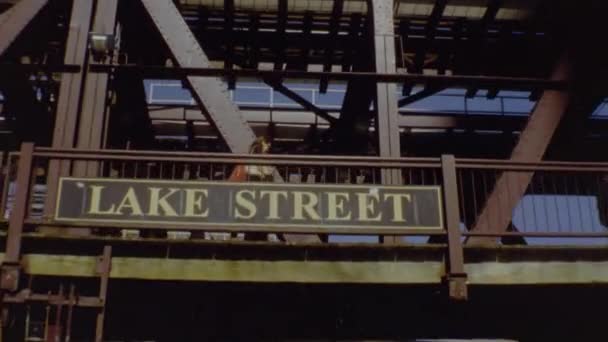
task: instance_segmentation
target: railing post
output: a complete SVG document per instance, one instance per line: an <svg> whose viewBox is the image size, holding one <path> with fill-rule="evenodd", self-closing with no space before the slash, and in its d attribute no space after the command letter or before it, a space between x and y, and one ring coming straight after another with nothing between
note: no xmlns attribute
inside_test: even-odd
<svg viewBox="0 0 608 342"><path fill-rule="evenodd" d="M6 243L5 256L2 264L1 271L0 288L3 290L14 291L18 288L20 254L24 222L28 207L28 203L30 179L32 171L34 146L34 143L23 143L20 150L16 184L16 194L9 220L9 224Z"/></svg>
<svg viewBox="0 0 608 342"><path fill-rule="evenodd" d="M32 172L34 145L33 143L23 143L20 150L16 184L16 194L9 220L4 259L0 267L0 339L1 341L6 323L5 318L8 314L3 304L6 292L15 292L18 288L20 273L20 256L22 237L24 222L28 207L28 197L30 189L30 177ZM1 205L6 205L6 202L0 200ZM11 180L8 176L6 182Z"/></svg>
<svg viewBox="0 0 608 342"><path fill-rule="evenodd" d="M446 279L448 284L450 298L461 300L467 299L467 276L464 269L464 264L463 247L460 229L460 219L458 190L455 159L453 155L443 155L441 159L443 182L443 195L445 211L445 221L448 238L448 251Z"/></svg>
<svg viewBox="0 0 608 342"><path fill-rule="evenodd" d="M112 246L105 246L103 251L103 255L99 258L97 268L97 272L100 276L100 286L99 299L101 303L101 308L97 315L96 323L95 336L95 342L102 342L103 338L105 318L105 311L107 299L108 284L111 270L112 256Z"/></svg>

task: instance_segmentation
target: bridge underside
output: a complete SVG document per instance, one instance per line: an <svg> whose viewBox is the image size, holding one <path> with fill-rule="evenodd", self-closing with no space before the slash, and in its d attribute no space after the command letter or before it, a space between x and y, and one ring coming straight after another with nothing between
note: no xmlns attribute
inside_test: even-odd
<svg viewBox="0 0 608 342"><path fill-rule="evenodd" d="M151 339L157 341L178 341L247 339L284 341L319 340L398 340L444 338L507 338L519 341L561 341L604 338L608 333L603 328L601 310L608 302L608 253L605 248L524 247L508 246L497 248L466 247L464 252L469 294L468 302L449 301L444 284L444 246L414 246L318 245L284 246L279 244L251 243L229 244L200 241L169 242L159 239L148 239L143 243L114 238L77 240L30 235L25 238L23 260L25 278L31 289L53 288L68 283L84 290L98 279L98 257L83 254L110 244L113 251L106 309L105 335L108 340ZM82 309L74 311L72 337L88 336L94 316ZM21 298L35 308L27 293L18 293L5 299L9 306ZM45 249L62 247L66 254L44 254Z"/></svg>
<svg viewBox="0 0 608 342"><path fill-rule="evenodd" d="M367 284L403 285L426 284L441 284L445 279L445 245L389 245L383 246L360 244L318 244L287 246L281 244L247 243L229 243L190 240L179 242L169 242L163 239L147 239L140 244L135 241L116 238L96 239L64 239L33 235L25 237L24 246L27 252L23 256L24 271L31 276L54 276L88 278L97 278L97 256L81 255L82 250L102 250L104 245L112 244L113 254L109 278L137 280L268 283ZM545 285L608 284L608 251L602 247L578 247L501 246L497 247L465 247L464 252L464 264L468 285ZM61 247L61 254L44 254L45 249Z"/></svg>
<svg viewBox="0 0 608 342"><path fill-rule="evenodd" d="M455 305L442 299L442 288L430 286L331 285L227 284L188 285L171 283L156 283L142 292L135 290L143 284L137 282L117 281L115 287L124 289L117 299L129 299L141 306L162 307L163 314L151 310L143 314L133 308L109 307L109 337L115 329L117 336L125 336L124 329L131 321L133 330L148 331L147 336L171 342L176 336L185 342L199 338L224 339L248 339L255 336L262 340L300 341L304 340L327 341L343 340L358 341L396 341L439 338L446 339L512 339L518 341L560 341L605 339L608 334L604 329L601 315L583 314L601 311L608 301L605 287L556 286L552 287L518 286L504 287L490 286L470 288L475 300ZM184 303L178 308L171 303Z"/></svg>

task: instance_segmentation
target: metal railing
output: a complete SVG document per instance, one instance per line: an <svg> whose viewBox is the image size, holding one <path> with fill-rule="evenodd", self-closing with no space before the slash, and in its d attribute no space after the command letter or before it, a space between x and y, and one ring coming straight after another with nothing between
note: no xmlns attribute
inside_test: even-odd
<svg viewBox="0 0 608 342"><path fill-rule="evenodd" d="M3 152L0 152L0 195L1 193L0 202L0 222L6 222L7 220L4 215L4 211L6 204L6 197L3 191L8 181L9 177L9 171L6 167L6 163L7 153Z"/></svg>
<svg viewBox="0 0 608 342"><path fill-rule="evenodd" d="M511 238L509 243L548 244L608 244L607 215L608 163L565 163L561 162L517 163L513 161L456 159L454 165L457 199L445 198L446 172L443 158L407 158L393 159L365 157L251 155L107 150L91 151L36 148L33 153L24 221L30 226L53 224L53 211L56 194L56 182L48 177L50 167L67 167L67 174L83 176L110 178L184 180L227 181L237 165L245 165L262 173L272 172L272 177L264 181L278 181L290 183L388 185L384 180L383 172L391 171L399 174L404 185L435 185L444 187L444 206L457 205L458 230L472 243L482 240L486 242ZM19 152L12 152L7 158L6 173L2 196L2 217L8 220L18 190L17 181ZM446 231L436 232L412 232L405 230L402 235L420 235L423 243L431 235L447 235ZM377 235L375 231L360 231L360 234ZM327 234L337 233L328 229Z"/></svg>
<svg viewBox="0 0 608 342"><path fill-rule="evenodd" d="M49 173L52 167L67 168L70 175L108 178L163 180L184 180L221 182L232 181L231 176L237 166L244 166L248 169L247 176L240 181L255 181L336 185L391 185L384 181L383 172L397 172L407 185L441 185L441 163L439 159L410 159L406 161L395 159L313 156L237 155L231 154L208 154L138 151L102 151L57 150L37 148L32 157L32 169L38 176L32 175L25 220L31 225L42 224L53 224L56 190L53 180L39 175ZM358 230L355 234L378 234L373 231ZM413 233L404 230L403 235L421 235L421 231ZM426 235L441 234L445 232L429 231ZM45 203L43 208L39 207L41 201ZM335 233L328 229L327 234ZM158 228L150 225L150 229Z"/></svg>
<svg viewBox="0 0 608 342"><path fill-rule="evenodd" d="M457 175L459 187L459 196L460 216L464 230L463 235L478 241L482 238L518 238L519 243L542 245L561 244L577 245L584 244L608 244L608 231L606 219L607 204L605 199L608 195L606 184L608 172L608 163L577 163L555 162L527 163L495 160L459 160L457 164Z"/></svg>

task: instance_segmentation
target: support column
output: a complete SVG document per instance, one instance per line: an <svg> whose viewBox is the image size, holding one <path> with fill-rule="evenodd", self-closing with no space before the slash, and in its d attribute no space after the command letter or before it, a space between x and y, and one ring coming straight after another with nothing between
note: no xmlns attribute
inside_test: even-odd
<svg viewBox="0 0 608 342"><path fill-rule="evenodd" d="M99 299L102 305L97 315L95 334L95 342L102 342L104 334L105 314L105 310L107 302L107 294L112 262L112 246L104 246L103 254L98 260L97 270L100 276L100 282Z"/></svg>
<svg viewBox="0 0 608 342"><path fill-rule="evenodd" d="M107 117L107 96L109 75L106 73L91 73L86 76L82 109L79 121L78 133L76 147L80 149L99 149L103 148L103 135L105 130ZM115 30L118 0L105 0L97 2L92 32L99 34L114 35ZM98 163L94 162L81 162L75 164L74 171L74 176L97 176L98 168Z"/></svg>
<svg viewBox="0 0 608 342"><path fill-rule="evenodd" d="M401 156L400 137L398 118L398 102L395 84L377 82L375 88L375 96L376 118L375 123L376 133L379 140L379 151L381 157L392 157L397 158ZM367 4L371 10L372 19L375 69L377 73L396 74L396 58L394 24L394 5L393 0L372 0ZM382 171L382 183L386 185L402 185L401 169L387 169ZM398 237L385 236L381 238L385 243L395 243L399 241Z"/></svg>
<svg viewBox="0 0 608 342"><path fill-rule="evenodd" d="M219 78L188 76L186 80L193 92L194 97L198 105L217 129L220 135L233 153L248 153L251 143L255 140L256 136L239 111L238 107L231 101L227 90ZM178 65L184 67L206 68L210 67L209 59L194 36L173 2L169 0L142 0L144 6Z"/></svg>
<svg viewBox="0 0 608 342"><path fill-rule="evenodd" d="M6 12L0 16L0 56L8 49L18 36L39 12L43 7L47 4L48 0L21 0Z"/></svg>
<svg viewBox="0 0 608 342"><path fill-rule="evenodd" d="M232 153L249 153L249 148L256 138L255 134L236 105L230 98L228 90L219 78L188 76L186 80L201 111L206 114L208 121L214 125L222 138ZM145 8L169 49L177 65L181 67L207 68L211 66L209 59L193 34L172 0L141 0ZM292 241L304 242L311 241L319 241L318 236L307 236L284 234L285 240ZM282 181L279 179L275 176L275 181Z"/></svg>
<svg viewBox="0 0 608 342"><path fill-rule="evenodd" d="M81 66L81 71L77 73L66 74L62 75L52 144L52 148L73 148L76 134L76 127L79 111L82 101L82 84L86 71L84 67L86 60L91 18L93 13L93 0L73 0L69 32L66 47L66 53L64 59L64 64L75 64ZM49 164L47 199L45 206L45 218L53 215L59 177L69 175L70 165L69 161L60 161L54 160Z"/></svg>
<svg viewBox="0 0 608 342"><path fill-rule="evenodd" d="M376 128L379 141L380 156L385 157L400 157L401 155L398 114L396 87L395 83L382 83L378 82L376 86ZM394 25L393 0L371 0L371 8L373 23L373 28L375 67L377 73L381 73L396 74L396 68L395 42ZM402 183L401 175L399 170L384 170L383 175L383 184L392 184L397 185Z"/></svg>
<svg viewBox="0 0 608 342"><path fill-rule="evenodd" d="M564 91L546 90L531 114L528 123L521 133L520 138L511 155L511 160L515 162L524 162L533 163L541 161L558 126L572 101L570 93ZM481 212L478 217L475 225L472 230L476 232L494 232L498 233L506 231L511 220L513 212L517 205L524 195L535 172L504 172L498 179ZM567 56L563 56L560 60L552 75L550 80L563 81L571 79L570 65ZM478 244L495 243L496 238L478 237L469 238L468 243Z"/></svg>

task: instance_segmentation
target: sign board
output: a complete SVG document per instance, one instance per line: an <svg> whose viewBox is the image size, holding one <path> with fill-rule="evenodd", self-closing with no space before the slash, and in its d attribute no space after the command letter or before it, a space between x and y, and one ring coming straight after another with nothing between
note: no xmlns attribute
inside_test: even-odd
<svg viewBox="0 0 608 342"><path fill-rule="evenodd" d="M125 179L61 178L57 201L55 220L59 222L98 225L180 228L228 230L292 231L311 232L356 232L372 233L376 231L402 232L408 229L443 229L443 219L440 186L389 186L334 184L330 185L314 184L209 182L189 181Z"/></svg>

